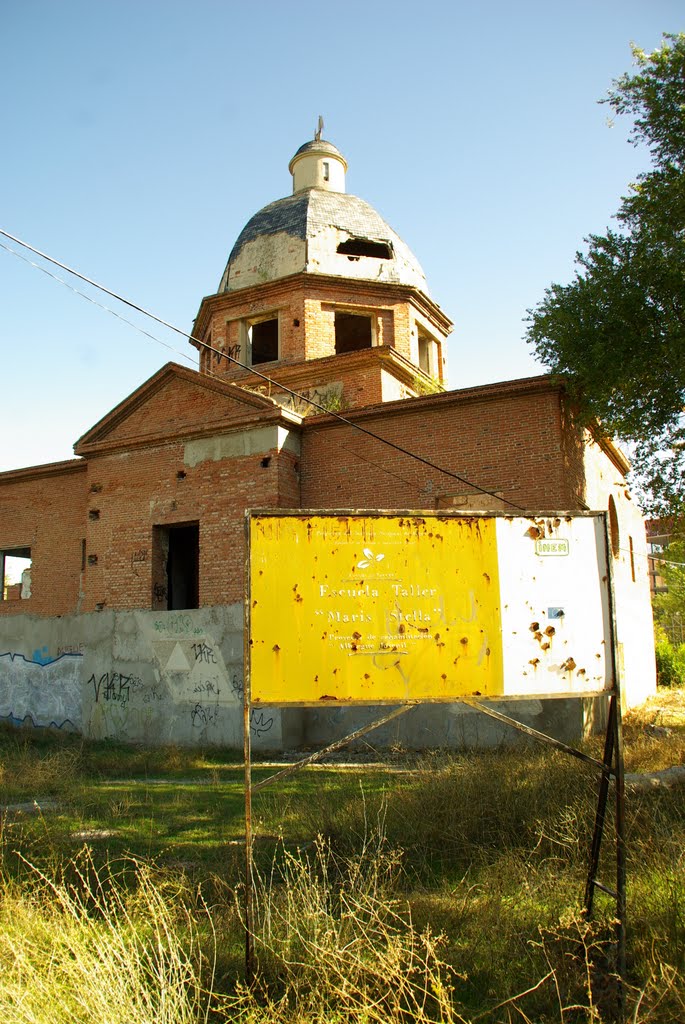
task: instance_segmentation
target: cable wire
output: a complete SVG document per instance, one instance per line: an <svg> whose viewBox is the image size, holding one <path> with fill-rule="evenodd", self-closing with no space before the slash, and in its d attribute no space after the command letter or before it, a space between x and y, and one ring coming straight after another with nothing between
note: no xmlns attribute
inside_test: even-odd
<svg viewBox="0 0 685 1024"><path fill-rule="evenodd" d="M123 316L111 308L99 302L91 296L70 284L70 283L4 243L0 242L0 247L9 253L16 256L27 264L40 271L53 280L67 288L75 294L108 313L140 333L178 355L194 365L195 361L188 353L173 346L147 331L131 320ZM350 447L334 442L337 448L373 466L380 471L401 481L421 494L421 489L416 483L412 483L404 477L373 460L360 454ZM225 378L210 369L205 369L204 375L225 383ZM221 351L212 348L213 353Z"/></svg>
<svg viewBox="0 0 685 1024"><path fill-rule="evenodd" d="M221 356L230 362L248 371L253 375L300 401L304 401L327 415L434 470L454 479L519 511L525 511L523 507L493 492L474 483L461 475L446 469L368 429L340 414L329 410L314 400L291 389L253 367L247 367L235 358L186 332L139 305L79 272L0 228L0 234L45 260L165 327L182 336L203 349ZM59 278L54 278L96 305L101 305L92 298L78 291ZM142 333L173 351L177 350L137 327ZM132 326L136 326L106 306L100 307ZM20 256L25 261L54 277L45 269ZM7 251L19 256L13 249L3 245Z"/></svg>

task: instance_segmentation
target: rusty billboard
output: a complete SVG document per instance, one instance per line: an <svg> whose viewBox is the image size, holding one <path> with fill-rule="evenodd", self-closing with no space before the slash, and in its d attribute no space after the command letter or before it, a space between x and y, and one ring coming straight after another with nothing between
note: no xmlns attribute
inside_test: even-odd
<svg viewBox="0 0 685 1024"><path fill-rule="evenodd" d="M601 513L523 516L501 514L253 512L248 515L248 667L252 702L279 705L331 702L376 704L418 701L594 694L612 689L611 631L605 519Z"/></svg>

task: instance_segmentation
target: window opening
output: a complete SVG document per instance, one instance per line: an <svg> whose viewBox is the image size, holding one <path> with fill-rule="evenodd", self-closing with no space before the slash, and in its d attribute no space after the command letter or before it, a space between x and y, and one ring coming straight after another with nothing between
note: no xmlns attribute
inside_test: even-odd
<svg viewBox="0 0 685 1024"><path fill-rule="evenodd" d="M386 242L373 241L369 239L361 238L350 238L339 244L337 248L337 253L346 255L351 258L363 256L382 259L391 259L393 255L391 245Z"/></svg>
<svg viewBox="0 0 685 1024"><path fill-rule="evenodd" d="M199 608L199 522L166 526L155 526L153 532L153 608L171 610Z"/></svg>
<svg viewBox="0 0 685 1024"><path fill-rule="evenodd" d="M264 320L253 324L250 329L251 339L251 365L278 360L278 318Z"/></svg>
<svg viewBox="0 0 685 1024"><path fill-rule="evenodd" d="M370 316L335 312L335 345L336 355L372 347L373 341L372 320Z"/></svg>
<svg viewBox="0 0 685 1024"><path fill-rule="evenodd" d="M5 550L0 553L0 566L1 580L0 593L2 600L14 600L29 599L31 595L31 574L32 560L30 547Z"/></svg>
<svg viewBox="0 0 685 1024"><path fill-rule="evenodd" d="M328 161L323 161L323 180L327 182L329 181L329 172L330 166Z"/></svg>
<svg viewBox="0 0 685 1024"><path fill-rule="evenodd" d="M424 335L419 334L418 339L418 343L419 365L421 370L428 375L431 375L432 370L431 365L431 339Z"/></svg>

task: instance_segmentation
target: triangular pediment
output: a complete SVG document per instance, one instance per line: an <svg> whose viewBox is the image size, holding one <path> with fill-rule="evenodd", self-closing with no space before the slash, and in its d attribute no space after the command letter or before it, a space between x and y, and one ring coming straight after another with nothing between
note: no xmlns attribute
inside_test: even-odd
<svg viewBox="0 0 685 1024"><path fill-rule="evenodd" d="M277 418L283 413L271 399L174 363L168 363L99 421L76 442L74 449L77 454L82 455L111 448L122 448L177 438L211 434L245 424Z"/></svg>

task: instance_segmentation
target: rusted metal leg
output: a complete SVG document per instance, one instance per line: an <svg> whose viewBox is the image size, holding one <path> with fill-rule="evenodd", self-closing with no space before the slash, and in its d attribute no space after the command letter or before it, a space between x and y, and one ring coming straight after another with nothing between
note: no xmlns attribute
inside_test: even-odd
<svg viewBox="0 0 685 1024"><path fill-rule="evenodd" d="M250 710L249 699L244 699L244 764L245 786L245 902L244 906L245 928L245 971L246 985L251 986L254 979L253 914L253 850L252 805L251 752L250 717Z"/></svg>
<svg viewBox="0 0 685 1024"><path fill-rule="evenodd" d="M615 768L616 802L615 822L616 826L616 871L617 913L616 917L617 965L617 973L619 978L620 1020L625 1020L626 952L626 929L627 915L626 892L627 869L625 816L625 793L622 718L619 698L616 696L615 729Z"/></svg>
<svg viewBox="0 0 685 1024"><path fill-rule="evenodd" d="M606 889L597 882L597 875L604 828L610 779L612 774L612 765L615 741L616 721L617 695L613 694L610 699L607 727L604 750L602 772L599 788L593 835L591 846L584 902L584 916L589 919L592 915L595 888Z"/></svg>

